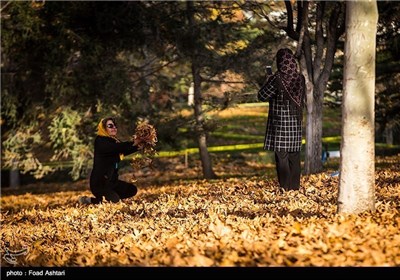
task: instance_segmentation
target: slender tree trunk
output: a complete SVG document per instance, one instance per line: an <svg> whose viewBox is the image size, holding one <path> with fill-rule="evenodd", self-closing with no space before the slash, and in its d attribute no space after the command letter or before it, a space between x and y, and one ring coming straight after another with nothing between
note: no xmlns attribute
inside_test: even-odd
<svg viewBox="0 0 400 280"><path fill-rule="evenodd" d="M192 65L192 70L194 82L194 108L196 124L196 134L199 147L200 157L202 165L204 179L212 179L217 177L212 168L212 162L207 146L207 137L206 132L204 128L204 116L202 108L201 85L201 79L199 71L197 67Z"/></svg>
<svg viewBox="0 0 400 280"><path fill-rule="evenodd" d="M306 96L307 100L306 101L307 110L306 111L306 120L305 140L306 138L305 150L304 173L306 174L310 174L311 172L311 168L313 155L313 146L308 144L309 140L312 144L313 135L317 132L314 132L315 125L314 127L311 120L315 119L314 112L314 105L313 84L306 77L306 91L307 89Z"/></svg>
<svg viewBox="0 0 400 280"><path fill-rule="evenodd" d="M18 167L18 165L15 161L9 172L10 178L10 187L13 188L19 188L20 186L20 173Z"/></svg>
<svg viewBox="0 0 400 280"><path fill-rule="evenodd" d="M385 140L386 144L391 145L395 144L394 143L393 138L393 128L390 126L386 126L385 130L384 131Z"/></svg>
<svg viewBox="0 0 400 280"><path fill-rule="evenodd" d="M375 91L375 69L376 35L378 14L376 1L348 1L346 15L346 31L344 73L344 88L342 108L342 132L338 208L338 213L357 213L375 210L374 188L375 184L375 130L374 125L375 119L374 115Z"/></svg>
<svg viewBox="0 0 400 280"><path fill-rule="evenodd" d="M140 108L141 115L146 116L151 116L153 113L152 107L150 101L150 94L151 82L147 75L147 74L151 72L151 57L149 57L148 53L147 48L148 47L144 46L142 52L142 54L144 58L144 62L143 77L141 81L140 80L141 94L141 99Z"/></svg>
<svg viewBox="0 0 400 280"><path fill-rule="evenodd" d="M191 63L193 80L194 98L194 110L196 125L195 129L199 148L201 163L202 163L203 175L205 179L213 179L217 177L212 168L212 163L210 155L208 151L207 144L207 132L204 126L204 114L202 108L202 102L201 85L202 79L200 75L200 68L198 65L197 60L199 59L197 54L197 50L194 46L191 58ZM188 1L186 2L187 8L187 13L190 30L190 36L192 43L196 45L197 37L194 21L194 13L193 2Z"/></svg>

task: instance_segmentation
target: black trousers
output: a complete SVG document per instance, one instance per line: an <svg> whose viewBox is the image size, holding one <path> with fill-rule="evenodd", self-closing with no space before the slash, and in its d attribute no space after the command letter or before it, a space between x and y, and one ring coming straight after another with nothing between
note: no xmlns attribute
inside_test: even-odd
<svg viewBox="0 0 400 280"><path fill-rule="evenodd" d="M296 152L275 151L275 158L277 175L280 186L281 187L287 190L298 190L300 187L301 163L300 155L300 151Z"/></svg>
<svg viewBox="0 0 400 280"><path fill-rule="evenodd" d="M103 197L108 201L116 203L123 199L135 196L137 192L137 187L131 183L125 182L121 180L117 180L116 182L113 182L112 187L106 189L98 190L92 190L92 192L95 197L90 199L92 204L97 204L102 202L103 198Z"/></svg>

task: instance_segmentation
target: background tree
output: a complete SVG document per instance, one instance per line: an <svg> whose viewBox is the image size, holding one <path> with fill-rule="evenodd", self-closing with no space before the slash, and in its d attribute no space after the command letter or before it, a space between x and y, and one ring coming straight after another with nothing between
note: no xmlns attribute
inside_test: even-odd
<svg viewBox="0 0 400 280"><path fill-rule="evenodd" d="M187 2L188 33L187 42L189 46L189 53L193 79L194 95L194 115L196 123L195 130L197 137L204 177L207 179L217 178L212 168L211 158L207 148L207 132L205 128L205 122L203 110L203 104L201 90L202 77L200 73L201 69L201 62L205 56L200 54L201 51L199 47L204 48L204 45L200 43L201 38L199 34L200 29L195 22L195 16L194 3L189 1Z"/></svg>
<svg viewBox="0 0 400 280"><path fill-rule="evenodd" d="M377 28L377 41L376 90L375 104L376 136L376 141L391 144L400 144L400 2L386 1L378 1L379 20Z"/></svg>
<svg viewBox="0 0 400 280"><path fill-rule="evenodd" d="M346 14L346 31L344 77L344 89L342 109L342 130L338 208L338 212L356 213L375 210L375 200L374 196L375 178L374 100L375 92L375 69L376 37L378 14L376 1L352 1L347 3Z"/></svg>
<svg viewBox="0 0 400 280"><path fill-rule="evenodd" d="M307 94L306 154L304 168L305 174L320 172L322 169L322 163L321 159L322 151L322 122L324 94L329 78L333 64L338 41L344 30L343 18L343 12L344 6L343 2L331 2L319 1L315 3L316 7L315 12L315 24L309 24L309 11L310 7L308 1L303 2L297 1L297 24L295 30L293 25L292 18L293 9L290 1L285 1L288 16L287 33L291 38L299 41L299 48L301 45L301 52L300 56L303 72L306 78ZM314 31L310 28L315 25Z"/></svg>
<svg viewBox="0 0 400 280"><path fill-rule="evenodd" d="M140 2L52 2L8 2L7 6L2 2L2 86L2 137L3 151L11 151L3 156L3 163L9 166L17 161L20 169L39 177L57 169L42 166L43 161L69 159L73 165L72 177L77 178L90 167L92 141L97 121L106 115L113 115L124 120L134 120L137 116L144 117L152 113L148 106L140 106L150 102L148 97L149 91L142 87L149 79L156 80L152 74L161 66L160 61L165 61L166 55L158 57L152 64L148 63L149 57L154 56L155 50L162 51L144 24L148 21L147 14L156 14L153 10L147 11L146 3ZM126 136L133 131L134 122L119 124ZM12 136L18 134L35 140L19 145ZM143 52L148 54L143 59L135 59ZM146 46L154 46L151 50Z"/></svg>
<svg viewBox="0 0 400 280"><path fill-rule="evenodd" d="M322 152L322 120L324 95L329 79L337 47L337 43L344 30L344 2L334 1L318 1L314 2L304 1L284 1L286 12L284 14L282 6L276 4L278 15L265 11L265 7L270 8L266 4L257 2L248 3L253 11L267 20L270 24L276 28L284 31L288 37L297 42L297 50L296 54L300 59L302 71L306 78L307 96L306 147L304 171L307 174L319 172L323 169L321 158ZM292 5L296 2L296 6Z"/></svg>
<svg viewBox="0 0 400 280"><path fill-rule="evenodd" d="M171 43L177 46L177 53L180 58L181 64L186 63L190 65L194 94L194 102L193 107L195 124L193 128L200 154L204 178L209 179L217 177L212 168L212 162L207 146L207 140L209 132L213 130L213 122L208 117L204 107L209 106L215 107L207 98L204 92L214 83L224 83L225 77L229 76L229 69L235 69L235 63L234 58L240 56L256 37L254 32L251 27L246 26L248 20L244 17L243 13L235 3L231 2L227 4L223 2L202 2L188 1L185 3L175 3L179 12L170 16L178 21L180 27L177 32L173 33L174 37L170 37Z"/></svg>

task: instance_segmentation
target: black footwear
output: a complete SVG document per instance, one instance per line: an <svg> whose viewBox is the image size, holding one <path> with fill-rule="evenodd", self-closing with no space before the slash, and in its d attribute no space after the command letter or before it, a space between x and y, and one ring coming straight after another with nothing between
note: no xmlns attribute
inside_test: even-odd
<svg viewBox="0 0 400 280"><path fill-rule="evenodd" d="M78 201L81 205L82 204L86 205L91 204L91 198L86 196L83 196L79 198Z"/></svg>

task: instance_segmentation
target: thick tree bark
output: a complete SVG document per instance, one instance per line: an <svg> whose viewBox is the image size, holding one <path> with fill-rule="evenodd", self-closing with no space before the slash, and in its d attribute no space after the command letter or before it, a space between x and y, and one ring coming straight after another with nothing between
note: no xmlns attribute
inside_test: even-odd
<svg viewBox="0 0 400 280"><path fill-rule="evenodd" d="M321 162L322 154L322 118L323 96L317 89L317 88L310 84L307 90L307 112L306 135L306 143L305 147L306 149L305 153L304 174L310 174L322 171L322 160Z"/></svg>
<svg viewBox="0 0 400 280"><path fill-rule="evenodd" d="M366 211L375 211L374 189L375 185L375 130L374 126L375 120L374 114L375 94L375 67L376 37L378 14L376 1L351 1L347 3L346 18L346 33L344 71L344 91L342 105L342 132L338 208L338 213L360 213Z"/></svg>

